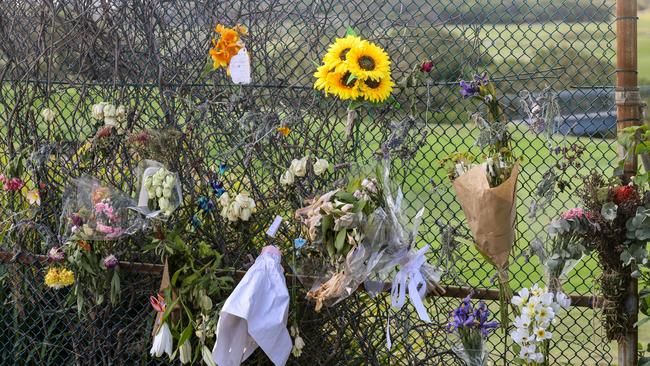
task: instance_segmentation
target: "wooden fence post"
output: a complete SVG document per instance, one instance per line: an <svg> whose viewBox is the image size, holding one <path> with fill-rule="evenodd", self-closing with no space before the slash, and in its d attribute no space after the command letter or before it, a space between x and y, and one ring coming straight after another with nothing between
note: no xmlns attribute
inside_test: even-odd
<svg viewBox="0 0 650 366"><path fill-rule="evenodd" d="M617 130L636 125L641 124L641 100L638 86L637 55L637 0L617 0L616 5L616 84L615 98L617 109ZM636 366L638 359L638 332L636 328L631 327L630 331L618 343L618 366ZM635 323L637 319L638 305L637 288L638 284L636 279L632 279L628 287L625 310L630 317L630 323ZM624 174L630 176L636 174L638 163L636 154L629 154L624 167ZM625 155L621 148L618 153Z"/></svg>

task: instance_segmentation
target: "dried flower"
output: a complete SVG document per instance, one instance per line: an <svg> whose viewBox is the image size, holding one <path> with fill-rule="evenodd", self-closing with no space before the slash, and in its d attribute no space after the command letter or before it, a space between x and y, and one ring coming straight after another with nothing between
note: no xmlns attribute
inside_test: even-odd
<svg viewBox="0 0 650 366"><path fill-rule="evenodd" d="M39 206L41 205L40 192L36 189L28 191L25 195L27 200L30 205L34 205Z"/></svg>
<svg viewBox="0 0 650 366"><path fill-rule="evenodd" d="M424 73L428 73L432 71L434 65L432 61L426 61L424 62L423 62L420 68L420 71Z"/></svg>
<svg viewBox="0 0 650 366"><path fill-rule="evenodd" d="M290 168L289 168L293 174L297 177L303 177L305 176L307 171L307 167L308 157L304 157L300 159L294 159L291 164Z"/></svg>
<svg viewBox="0 0 650 366"><path fill-rule="evenodd" d="M119 105L116 110L115 113L115 117L117 121L121 123L126 121L126 117L127 111L126 107L123 105Z"/></svg>
<svg viewBox="0 0 650 366"><path fill-rule="evenodd" d="M49 123L53 122L56 116L56 112L49 108L46 108L41 111L41 115L44 120L44 121Z"/></svg>
<svg viewBox="0 0 650 366"><path fill-rule="evenodd" d="M54 247L53 247L49 250L47 255L50 260L55 262L59 262L63 260L65 257L65 255L63 251L60 247L56 246Z"/></svg>
<svg viewBox="0 0 650 366"><path fill-rule="evenodd" d="M103 113L105 125L116 126L117 126L116 113L116 107L112 104L105 104L103 109Z"/></svg>
<svg viewBox="0 0 650 366"><path fill-rule="evenodd" d="M3 175L0 175L0 181L3 185L3 190L5 191L12 192L16 192L22 189L25 185L24 181L19 178L16 177L12 178L8 178Z"/></svg>
<svg viewBox="0 0 650 366"><path fill-rule="evenodd" d="M104 107L105 103L101 101L101 103L93 105L92 108L92 117L97 120L103 120L104 118Z"/></svg>
<svg viewBox="0 0 650 366"><path fill-rule="evenodd" d="M313 165L314 173L318 176L319 176L323 173L329 169L329 163L327 160L323 159L317 159L315 163Z"/></svg>
<svg viewBox="0 0 650 366"><path fill-rule="evenodd" d="M281 135L286 137L287 136L290 134L291 130L289 127L285 126L280 126L282 127L278 127L277 130Z"/></svg>
<svg viewBox="0 0 650 366"><path fill-rule="evenodd" d="M119 261L115 255L111 254L110 254L103 259L103 263L107 270L108 269L112 269L118 266L119 265Z"/></svg>
<svg viewBox="0 0 650 366"><path fill-rule="evenodd" d="M624 202L628 201L636 197L636 193L637 193L634 187L629 185L624 185L626 186L621 186L615 189L613 193L614 197L614 202L619 205Z"/></svg>
<svg viewBox="0 0 650 366"><path fill-rule="evenodd" d="M91 251L91 247L89 243L83 240L80 240L78 243L78 245L79 247L87 252L89 252Z"/></svg>
<svg viewBox="0 0 650 366"><path fill-rule="evenodd" d="M291 169L288 170L281 176L280 181L281 184L287 186L285 185L290 185L294 183L295 179L295 177Z"/></svg>

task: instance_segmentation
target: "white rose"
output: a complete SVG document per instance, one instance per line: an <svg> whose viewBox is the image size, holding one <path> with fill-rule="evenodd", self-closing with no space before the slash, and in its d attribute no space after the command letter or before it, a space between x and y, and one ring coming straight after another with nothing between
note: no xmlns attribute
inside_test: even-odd
<svg viewBox="0 0 650 366"><path fill-rule="evenodd" d="M329 169L329 163L327 160L323 159L317 159L313 166L314 172L317 176L319 176L323 173Z"/></svg>
<svg viewBox="0 0 650 366"><path fill-rule="evenodd" d="M304 177L306 174L308 157L304 157L300 160L296 159L292 160L291 164L290 169L295 176L300 177Z"/></svg>
<svg viewBox="0 0 650 366"><path fill-rule="evenodd" d="M46 122L53 122L56 116L56 112L49 108L47 108L42 110L41 115Z"/></svg>
<svg viewBox="0 0 650 366"><path fill-rule="evenodd" d="M224 192L219 199L219 202L224 208L229 206L230 202L230 198L228 192Z"/></svg>
<svg viewBox="0 0 650 366"><path fill-rule="evenodd" d="M115 112L115 116L118 122L122 122L126 121L126 107L122 105L119 105L116 110Z"/></svg>
<svg viewBox="0 0 650 366"><path fill-rule="evenodd" d="M103 103L96 104L92 106L92 117L95 119L99 120L103 120L104 118L104 111L103 113L105 103L101 102Z"/></svg>
<svg viewBox="0 0 650 366"><path fill-rule="evenodd" d="M162 197L163 193L163 191L162 187L158 186L155 189L155 196L158 197Z"/></svg>
<svg viewBox="0 0 650 366"><path fill-rule="evenodd" d="M106 104L103 109L104 121L106 125L110 125L115 126L117 125L116 118L116 108L114 105L110 104Z"/></svg>
<svg viewBox="0 0 650 366"><path fill-rule="evenodd" d="M248 208L242 208L239 217L240 217L242 221L247 221L249 220L252 213L252 210Z"/></svg>
<svg viewBox="0 0 650 366"><path fill-rule="evenodd" d="M241 209L237 203L233 201L229 206L227 213L227 217L229 221L234 222L238 221L240 215Z"/></svg>
<svg viewBox="0 0 650 366"><path fill-rule="evenodd" d="M171 189L165 188L164 188L162 193L163 197L167 198L167 199L171 198Z"/></svg>
<svg viewBox="0 0 650 366"><path fill-rule="evenodd" d="M167 198L163 197L162 197L158 199L159 208L163 211L167 211L169 207L169 201Z"/></svg>
<svg viewBox="0 0 650 366"><path fill-rule="evenodd" d="M290 185L294 183L294 175L292 171L291 170L287 170L281 177L280 179L280 183L283 185Z"/></svg>

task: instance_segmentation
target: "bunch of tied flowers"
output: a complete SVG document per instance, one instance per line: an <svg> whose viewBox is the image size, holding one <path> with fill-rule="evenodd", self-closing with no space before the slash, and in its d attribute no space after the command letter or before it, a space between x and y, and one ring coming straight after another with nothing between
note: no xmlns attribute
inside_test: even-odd
<svg viewBox="0 0 650 366"><path fill-rule="evenodd" d="M240 37L248 35L248 31L245 26L238 24L235 27L231 28L226 27L218 23L215 28L215 32L219 34L219 39L212 39L213 47L208 51L213 61L213 68L216 69L223 67L228 67L232 58L245 46Z"/></svg>
<svg viewBox="0 0 650 366"><path fill-rule="evenodd" d="M106 126L117 126L122 123L126 121L127 114L127 110L126 106L122 105L116 106L110 103L106 102L100 102L100 103L93 105L91 110L93 118L97 120L104 121Z"/></svg>
<svg viewBox="0 0 650 366"><path fill-rule="evenodd" d="M486 365L488 357L485 345L486 339L490 332L499 327L499 323L495 321L488 321L490 314L486 304L482 301L479 302L478 307L474 308L471 302L471 294L462 300L462 304L451 313L452 319L447 326L447 330L458 337L459 343L454 345L452 349L457 356L463 359L468 366L481 366Z"/></svg>
<svg viewBox="0 0 650 366"><path fill-rule="evenodd" d="M573 208L564 212L547 226L547 231L550 239L547 245L541 248L542 250L537 254L544 266L547 279L547 285L554 291L561 290L563 281L566 280L568 274L582 258L584 255L589 253L588 246L587 234L594 224L590 220L593 215L581 208Z"/></svg>
<svg viewBox="0 0 650 366"><path fill-rule="evenodd" d="M148 206L151 211L161 210L162 214L169 217L175 208L171 201L174 194L176 183L176 178L175 174L163 168L161 168L152 175L145 178L144 183L149 199Z"/></svg>
<svg viewBox="0 0 650 366"><path fill-rule="evenodd" d="M343 100L357 100L361 99L375 103L382 103L390 96L394 84L391 79L390 60L388 55L382 48L371 42L362 39L350 30L344 38L339 38L330 46L314 76L316 80L314 84L315 89L324 91L326 95L332 94Z"/></svg>
<svg viewBox="0 0 650 366"><path fill-rule="evenodd" d="M245 221L249 221L252 214L256 212L256 203L247 191L242 191L233 198L231 198L228 192L223 193L219 199L219 202L222 207L221 214L222 217L230 222Z"/></svg>
<svg viewBox="0 0 650 366"><path fill-rule="evenodd" d="M280 178L280 183L285 186L292 185L295 181L295 177L305 177L308 172L309 163L311 162L311 166L313 171L316 176L320 176L326 171L327 171L330 165L328 161L324 159L314 158L307 156L300 159L293 159L290 166Z"/></svg>
<svg viewBox="0 0 650 366"><path fill-rule="evenodd" d="M521 364L529 366L547 365L550 343L552 336L552 327L557 321L557 316L562 309L568 309L571 303L570 298L561 292L553 293L535 284L530 289L526 288L521 289L511 302L518 308L519 315L514 320L515 329L510 334L512 339L515 343L514 348L518 356L517 361Z"/></svg>

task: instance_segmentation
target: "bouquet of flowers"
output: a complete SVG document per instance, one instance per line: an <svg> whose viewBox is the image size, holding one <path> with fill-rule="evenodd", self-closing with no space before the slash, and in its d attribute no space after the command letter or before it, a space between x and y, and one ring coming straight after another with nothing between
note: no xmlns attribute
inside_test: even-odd
<svg viewBox="0 0 650 366"><path fill-rule="evenodd" d="M108 185L88 176L83 176L73 180L66 189L64 195L64 202L61 222L64 227L63 237L67 239L71 238L77 240L115 240L124 235L131 235L142 227L141 219L128 208L135 206L134 201L126 194Z"/></svg>
<svg viewBox="0 0 650 366"><path fill-rule="evenodd" d="M598 255L603 271L599 280L603 299L602 309L607 337L611 340L619 340L632 325L625 312L626 290L631 282L635 260L639 263L646 258L645 244L649 236L645 230L645 208L649 198L641 187L620 177L608 179L594 172L585 179L583 187L579 192L593 224L587 234L589 248L595 251Z"/></svg>
<svg viewBox="0 0 650 366"><path fill-rule="evenodd" d="M500 325L495 321L488 321L490 314L486 304L481 300L475 309L471 302L471 294L462 300L462 304L451 313L452 319L447 326L447 330L458 338L452 349L456 355L462 359L469 366L482 366L487 364L487 360L486 339L490 332L497 328Z"/></svg>
<svg viewBox="0 0 650 366"><path fill-rule="evenodd" d="M169 171L160 163L150 160L144 160L141 167L142 172L140 189L138 195L138 205L134 209L142 213L148 218L168 218L173 212L182 202L182 192L179 180L177 174Z"/></svg>
<svg viewBox="0 0 650 366"><path fill-rule="evenodd" d="M448 176L452 179L454 188L474 238L477 249L486 259L497 268L500 291L501 315L501 324L507 324L507 301L511 296L507 271L509 255L514 242L516 215L516 191L519 168L517 160L511 153L511 137L508 131L506 117L498 100L495 86L488 80L487 75L476 75L472 81L460 81L462 97L480 101L488 112L485 118L479 112L471 116L480 132L475 144L483 150L484 162L478 166L472 162L473 156L467 153L458 153L443 161L443 166L447 168Z"/></svg>
<svg viewBox="0 0 650 366"><path fill-rule="evenodd" d="M554 293L539 287L535 284L530 289L526 288L521 289L512 299L512 304L518 308L519 314L514 321L515 329L509 334L514 342L514 352L518 355L517 360L518 364L532 366L549 365L548 357L553 325L557 322L557 317L562 309L568 309L571 299L561 292Z"/></svg>
<svg viewBox="0 0 650 366"><path fill-rule="evenodd" d="M314 76L316 80L314 84L315 89L324 91L326 95L332 94L343 100L363 100L374 103L384 102L391 94L394 84L391 78L390 59L386 51L374 43L360 38L350 28L344 38L339 38L330 46Z"/></svg>
<svg viewBox="0 0 650 366"><path fill-rule="evenodd" d="M537 254L544 266L547 284L552 291L557 291L562 289L562 285L569 273L581 260L584 255L589 253L587 239L585 234L589 231L592 225L590 221L591 215L581 208L573 208L562 213L559 218L554 219L547 227L547 232L549 236L548 246L539 245L540 250Z"/></svg>

